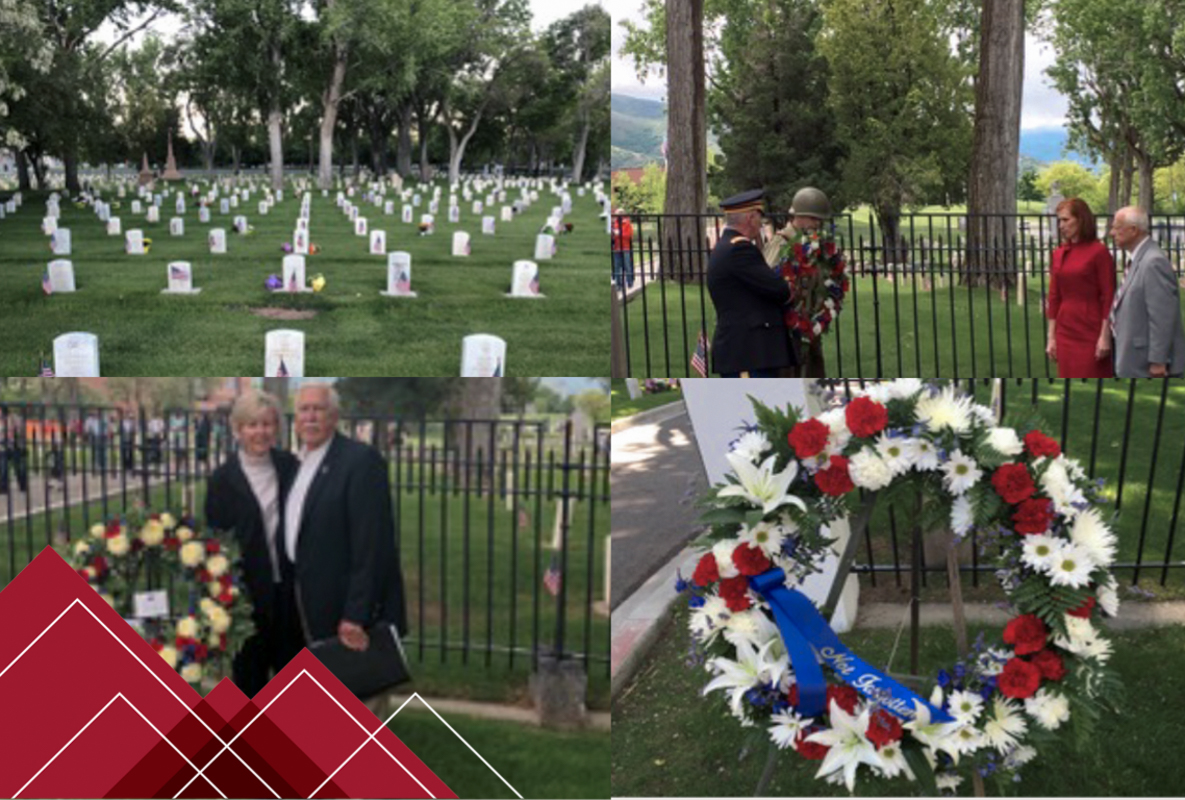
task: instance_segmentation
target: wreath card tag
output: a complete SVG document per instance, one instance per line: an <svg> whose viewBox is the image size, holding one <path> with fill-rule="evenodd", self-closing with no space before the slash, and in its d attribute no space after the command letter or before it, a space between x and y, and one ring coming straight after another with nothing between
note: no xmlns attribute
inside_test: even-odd
<svg viewBox="0 0 1185 800"><path fill-rule="evenodd" d="M133 596L133 614L136 619L169 618L169 599L167 590L136 592Z"/></svg>

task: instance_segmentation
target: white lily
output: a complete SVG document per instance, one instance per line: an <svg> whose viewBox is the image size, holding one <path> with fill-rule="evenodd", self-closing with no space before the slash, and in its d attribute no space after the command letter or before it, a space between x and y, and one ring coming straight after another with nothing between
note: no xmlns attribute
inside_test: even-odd
<svg viewBox="0 0 1185 800"><path fill-rule="evenodd" d="M858 715L849 715L833 700L830 711L831 728L819 731L805 738L808 741L826 745L829 749L816 776L818 778L842 771L845 784L850 792L854 790L856 770L861 762L882 770L885 766L874 745L867 739L866 734L871 710L867 707Z"/></svg>
<svg viewBox="0 0 1185 800"><path fill-rule="evenodd" d="M957 762L959 752L957 743L950 736L958 727L957 723L931 722L930 707L915 699L915 718L904 724L903 728L910 730L914 738L935 750L945 750Z"/></svg>
<svg viewBox="0 0 1185 800"><path fill-rule="evenodd" d="M741 704L746 692L763 684L769 683L774 680L773 673L780 679L782 670L776 660L768 660L767 656L772 646L777 640L772 640L758 649L743 638L735 642L737 660L720 657L711 659L708 663L709 668L717 672L717 676L706 685L701 693L705 695L714 690L723 689L729 693L730 712L739 719L745 719Z"/></svg>
<svg viewBox="0 0 1185 800"><path fill-rule="evenodd" d="M741 454L734 451L726 456L740 484L732 484L719 491L718 497L740 496L761 507L765 515L788 502L796 505L805 512L807 506L801 499L788 493L789 484L797 477L798 466L796 461L790 460L782 472L775 472L776 455L769 456L760 466L756 466Z"/></svg>

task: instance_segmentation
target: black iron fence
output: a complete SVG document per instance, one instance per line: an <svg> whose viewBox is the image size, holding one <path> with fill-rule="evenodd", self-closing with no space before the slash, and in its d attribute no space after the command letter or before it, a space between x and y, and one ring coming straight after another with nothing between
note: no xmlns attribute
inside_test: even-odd
<svg viewBox="0 0 1185 800"><path fill-rule="evenodd" d="M587 673L609 676L609 631L606 547L609 523L609 427L565 419L435 420L366 417L342 419L338 432L375 446L388 461L412 634L406 643L419 660L532 668L541 654L582 661ZM115 408L0 403L0 590L47 545L62 547L87 533L91 526L137 507L195 515L202 524L206 479L235 448L226 414L177 411L156 415L129 413ZM294 443L292 417L287 418L282 440Z"/></svg>
<svg viewBox="0 0 1185 800"><path fill-rule="evenodd" d="M839 215L830 224L846 255L851 281L843 309L822 341L827 374L839 377L1056 377L1057 365L1046 358L1047 328L1045 313L1051 256L1059 241L1055 217L1041 214L969 215L962 213L904 214L888 232L873 216ZM710 342L716 318L706 287L707 261L725 223L719 215L631 215L613 218L614 232L628 219L633 231L628 243L615 235L613 259L614 377L694 376L693 357L701 331ZM1185 216L1153 216L1153 236L1169 257L1179 277L1185 274ZM1120 280L1128 256L1108 240ZM783 227L786 217L771 214L765 236ZM1108 215L1097 217L1100 237L1110 228Z"/></svg>
<svg viewBox="0 0 1185 800"><path fill-rule="evenodd" d="M1080 461L1089 476L1101 481L1105 518L1115 514L1113 526L1118 538L1118 557L1112 569L1118 579L1138 588L1141 582L1185 587L1185 554L1175 541L1185 502L1185 380L1123 380L967 379L959 385L978 402L999 407L1004 424L1022 426L1032 419L1058 440L1065 454ZM866 573L872 587L889 578L898 587L910 571L909 534L914 516L910 506L879 508L867 530L854 571ZM981 556L979 535L974 531L962 553L961 571L971 573L972 586L980 586L980 574L997 569L992 561ZM946 574L945 551L938 547L923 552L923 582L932 579L932 573ZM828 382L834 389L849 394L863 382L847 380Z"/></svg>

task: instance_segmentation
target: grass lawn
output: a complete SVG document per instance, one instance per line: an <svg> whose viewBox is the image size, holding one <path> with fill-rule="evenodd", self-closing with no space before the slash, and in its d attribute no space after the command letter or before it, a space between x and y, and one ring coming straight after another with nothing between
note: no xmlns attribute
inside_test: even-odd
<svg viewBox="0 0 1185 800"><path fill-rule="evenodd" d="M224 217L214 205L210 224L199 224L197 202L187 198L184 237L170 237L168 225L175 209L173 196L163 201L160 224L131 216L130 196L112 214L121 218L124 231L138 227L154 243L146 256L125 255L123 236L110 236L94 214L63 199L59 227L71 229L77 293L45 296L39 282L52 255L40 227L46 194L28 192L19 211L0 222L0 373L36 375L40 355L51 356L53 337L71 330L98 334L103 375L261 375L266 331L290 327L306 332L306 375L446 376L459 374L462 336L489 332L507 340L507 375L596 375L605 372L609 347L608 306L588 300L604 269L608 238L591 191L579 198L573 188L573 233L559 236L556 258L540 263L542 300L507 299L513 261L533 257L535 237L558 198L543 190L538 201L509 223L497 222L497 236L482 236L481 221L459 194L461 223L447 222L448 189L445 185L435 234L424 237L400 219L398 194L394 217L354 197L371 228L387 230L387 249L411 252L416 299L386 299L386 258L367 254L368 238L355 236L352 223L335 207L333 191L326 199L314 190L310 222L311 238L323 251L307 259L306 277L322 273L329 283L320 294L271 294L263 287L268 274L281 273L282 243L290 241L301 202L289 183L283 199L265 217L258 214L259 193ZM165 296L166 266L171 260L190 260L199 296ZM313 319L283 321L256 316L251 310L264 307L316 311ZM451 257L452 233L458 229L471 233L472 257ZM227 255L210 255L206 241L208 229L227 229ZM243 237L232 232L235 214L244 214L256 233Z"/></svg>
<svg viewBox="0 0 1185 800"><path fill-rule="evenodd" d="M556 732L519 724L442 713L448 722L499 774L525 798L604 798L609 796L608 766L610 758L610 733L606 731ZM388 726L460 798L515 798L514 793L435 716L414 700Z"/></svg>
<svg viewBox="0 0 1185 800"><path fill-rule="evenodd" d="M742 729L729 714L720 693L705 699L699 693L708 678L701 668L689 668L684 662L690 640L685 627L685 610L681 610L668 621L663 634L635 680L615 702L611 781L613 796L752 796L766 759L768 738L755 729ZM986 793L1034 796L1174 796L1180 793L1180 742L1185 733L1185 672L1178 666L1185 655L1185 627L1179 626L1111 634L1116 648L1111 663L1126 685L1127 696L1121 712L1105 716L1083 750L1074 749L1070 729L1059 730L1051 743L1038 745L1039 756L1023 770L1021 782L1002 786L989 780ZM768 796L833 796L846 791L813 779L819 764L805 760L792 750L780 752ZM954 663L955 648L951 628L924 628L920 656L920 672L927 676ZM857 630L842 636L846 644L877 668L885 669L897 632ZM918 793L907 781L868 780L859 782L856 793L862 796L898 796ZM898 649L893 664L894 671L908 671L908 645ZM958 794L970 796L972 783L966 779ZM1000 629L986 629L989 641L998 640Z"/></svg>
<svg viewBox="0 0 1185 800"><path fill-rule="evenodd" d="M648 394L644 393L634 400L630 398L624 380L613 380L611 388L612 416L614 420L632 415L642 411L663 406L683 400L681 391L671 391Z"/></svg>

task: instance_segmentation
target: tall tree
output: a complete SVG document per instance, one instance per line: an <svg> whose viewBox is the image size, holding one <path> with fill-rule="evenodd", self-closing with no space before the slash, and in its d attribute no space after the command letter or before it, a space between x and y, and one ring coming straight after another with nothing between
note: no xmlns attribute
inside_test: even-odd
<svg viewBox="0 0 1185 800"><path fill-rule="evenodd" d="M707 140L703 0L666 0L666 54L668 85L667 166L667 186L664 213L670 215L696 215L705 212L707 203ZM698 219L693 219L689 230L678 224L666 226L663 242L664 270L681 277L689 278L695 265L678 257L684 250L684 241L691 236L695 242L703 240Z"/></svg>

